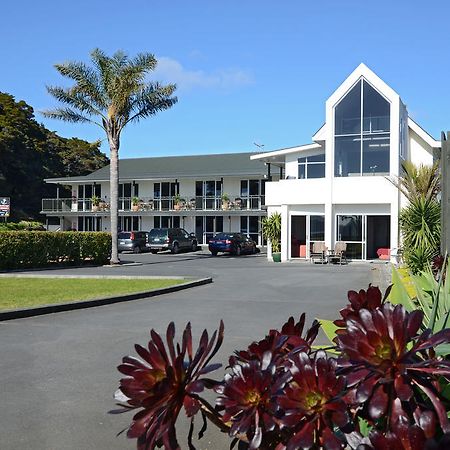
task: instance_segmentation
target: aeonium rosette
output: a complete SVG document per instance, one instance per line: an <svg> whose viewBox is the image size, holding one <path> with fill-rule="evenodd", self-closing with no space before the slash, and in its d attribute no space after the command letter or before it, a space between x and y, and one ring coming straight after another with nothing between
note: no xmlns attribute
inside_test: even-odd
<svg viewBox="0 0 450 450"><path fill-rule="evenodd" d="M162 445L170 450L179 448L176 437L175 422L183 406L188 417L192 417L198 412L204 401L197 394L207 388L215 387L216 382L203 376L219 368L222 364L209 364L212 358L217 352L222 344L224 328L222 321L210 340L206 329L202 333L197 350L193 352L191 328L189 322L183 333L181 348L179 343L174 344L175 326L173 322L167 327L166 346L157 331L151 330L151 338L146 349L138 344L134 346L141 360L131 356L124 357L123 362L117 369L126 376L120 380L120 385L115 397L122 402L117 405L123 407L117 413L136 409L140 409L134 417L127 433L128 437L138 439L138 449L153 449Z"/></svg>
<svg viewBox="0 0 450 450"><path fill-rule="evenodd" d="M359 414L376 427L394 432L400 422L419 426L428 437L435 434L436 416L444 434L450 432L450 427L439 386L439 377L450 377L450 362L436 357L433 348L441 344L450 342L450 328L432 335L430 329L418 335L423 317L422 311L407 312L401 305L384 304L372 310L361 308L357 317L346 320L346 327L337 337L337 346L342 355L338 361L340 368L338 372L346 376L347 382L354 395L355 404L359 405Z"/></svg>
<svg viewBox="0 0 450 450"><path fill-rule="evenodd" d="M289 369L292 377L278 397L277 402L284 411L280 421L284 429L289 430L286 446L287 450L293 450L303 448L314 448L337 449L344 448L345 441L334 432L336 427L346 432L352 431L348 407L343 397L345 390L345 378L336 374L336 360L327 356L322 350L312 356L302 352L297 354L292 357Z"/></svg>
<svg viewBox="0 0 450 450"><path fill-rule="evenodd" d="M220 394L216 401L217 406L223 411L223 421L231 423L230 435L248 441L250 450L260 448L264 437L267 443L279 431L276 418L278 407L275 401L275 397L281 390L290 375L286 372L278 372L273 362L273 356L269 351L263 355L262 360L238 361L230 367L232 371L225 375L224 382L214 389Z"/></svg>

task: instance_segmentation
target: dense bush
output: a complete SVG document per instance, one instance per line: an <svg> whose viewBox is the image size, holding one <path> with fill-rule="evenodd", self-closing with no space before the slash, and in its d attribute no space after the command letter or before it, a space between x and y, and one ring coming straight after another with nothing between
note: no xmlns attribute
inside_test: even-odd
<svg viewBox="0 0 450 450"><path fill-rule="evenodd" d="M33 221L25 221L23 220L17 223L17 222L0 223L0 231L17 231L21 230L26 231L45 231L45 227L41 222Z"/></svg>
<svg viewBox="0 0 450 450"><path fill-rule="evenodd" d="M222 344L224 333L223 322L210 339L205 329L200 339L198 347L194 349L190 324L185 329L179 342L175 344L175 326L171 322L164 337L152 329L147 347L134 345L140 359L130 356L124 357L118 368L123 375L116 395L121 409L112 412L136 411L127 434L131 438L137 438L138 450L151 450L162 447L171 450L180 450L176 435L176 420L182 409L192 421L188 436L188 445L191 450L195 415L202 415L203 423L199 438L205 433L207 419L232 438L231 448L240 440L239 448L274 450L318 449L335 450L347 448L361 450L427 450L449 448L450 424L447 414L450 409L449 394L450 360L436 354L435 348L450 343L450 328L435 333L422 327L424 314L421 310L408 311L401 305L394 305L383 298L379 289L370 285L367 291L348 291L349 304L339 312L341 317L334 321L335 331L332 345L324 351L313 346L320 325L316 320L309 329L305 329L305 314L296 323L292 317L278 330L270 330L266 337L229 357L227 371L223 380L212 379L210 373L222 366L211 362ZM218 394L214 405L209 402L208 389Z"/></svg>
<svg viewBox="0 0 450 450"><path fill-rule="evenodd" d="M23 231L5 231L0 233L0 269L7 269L41 267L57 263L61 264L79 264L86 263L103 264L107 262L110 256L111 248L111 237L109 233L97 232L45 232Z"/></svg>

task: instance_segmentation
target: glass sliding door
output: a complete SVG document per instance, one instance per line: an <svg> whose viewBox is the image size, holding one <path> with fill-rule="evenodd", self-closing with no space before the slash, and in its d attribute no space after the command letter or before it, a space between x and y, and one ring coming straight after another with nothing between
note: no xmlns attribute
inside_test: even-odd
<svg viewBox="0 0 450 450"><path fill-rule="evenodd" d="M325 238L325 231L324 227L325 223L325 217L322 215L293 215L291 218L291 250L290 252L291 258L308 258L312 250L314 242L324 242Z"/></svg>
<svg viewBox="0 0 450 450"><path fill-rule="evenodd" d="M347 243L347 247L346 254L349 259L363 259L364 254L363 215L338 215L336 225L336 241L342 241Z"/></svg>
<svg viewBox="0 0 450 450"><path fill-rule="evenodd" d="M389 250L391 246L390 226L391 220L390 215L372 215L362 214L360 215L337 215L336 220L336 241L342 241L347 243L347 249L346 254L349 259L376 259L379 257L378 252L380 249Z"/></svg>

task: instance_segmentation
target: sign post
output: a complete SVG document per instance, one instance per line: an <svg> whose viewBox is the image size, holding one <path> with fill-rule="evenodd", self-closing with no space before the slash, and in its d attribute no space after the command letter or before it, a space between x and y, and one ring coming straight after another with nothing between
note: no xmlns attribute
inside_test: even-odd
<svg viewBox="0 0 450 450"><path fill-rule="evenodd" d="M8 218L10 214L10 198L8 197L0 197L0 217L3 217L6 224Z"/></svg>

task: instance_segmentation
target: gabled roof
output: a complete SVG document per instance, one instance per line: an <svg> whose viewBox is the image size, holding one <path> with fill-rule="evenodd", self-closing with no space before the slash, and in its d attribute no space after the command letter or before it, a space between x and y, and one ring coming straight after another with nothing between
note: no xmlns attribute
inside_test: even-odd
<svg viewBox="0 0 450 450"><path fill-rule="evenodd" d="M291 147L263 153L256 154L250 157L253 160L258 160L263 161L268 163L279 164L284 164L284 156L288 154L295 153L303 151L312 150L323 148L320 144L314 143L306 144L306 145Z"/></svg>
<svg viewBox="0 0 450 450"><path fill-rule="evenodd" d="M264 176L265 168L261 162L251 160L250 157L256 153L248 153L236 153L182 156L153 157L145 158L123 159L119 160L119 172L120 180L172 179L183 178L198 178L232 176ZM45 182L66 184L73 182L105 181L109 180L109 165L85 176L46 179Z"/></svg>
<svg viewBox="0 0 450 450"><path fill-rule="evenodd" d="M412 119L408 116L408 127L413 131L430 146L433 148L441 148L441 142L435 139Z"/></svg>
<svg viewBox="0 0 450 450"><path fill-rule="evenodd" d="M378 91L387 98L390 102L399 101L400 97L392 88L370 69L365 64L361 63L343 82L333 93L328 99L326 103L327 105L332 107L337 104L354 85L359 79L363 78L373 86Z"/></svg>

